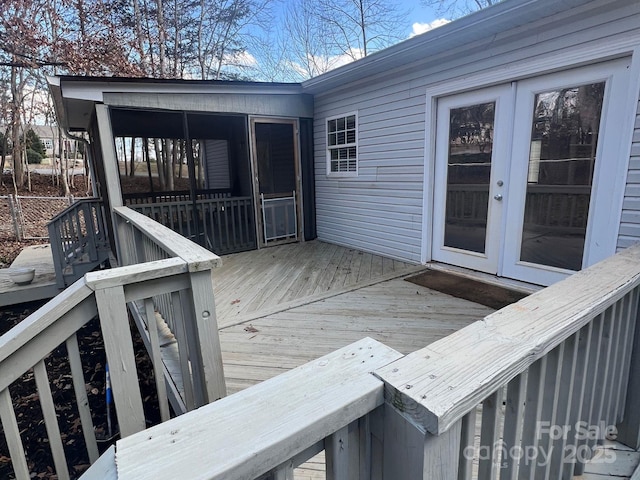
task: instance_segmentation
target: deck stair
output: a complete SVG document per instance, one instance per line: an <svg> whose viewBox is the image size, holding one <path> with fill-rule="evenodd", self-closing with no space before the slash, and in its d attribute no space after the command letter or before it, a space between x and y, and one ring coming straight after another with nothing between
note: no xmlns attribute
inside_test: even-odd
<svg viewBox="0 0 640 480"><path fill-rule="evenodd" d="M48 227L56 276L57 288L64 289L87 273L106 263L109 258L110 250L102 200L95 198L90 198L75 202L55 217L49 222Z"/></svg>

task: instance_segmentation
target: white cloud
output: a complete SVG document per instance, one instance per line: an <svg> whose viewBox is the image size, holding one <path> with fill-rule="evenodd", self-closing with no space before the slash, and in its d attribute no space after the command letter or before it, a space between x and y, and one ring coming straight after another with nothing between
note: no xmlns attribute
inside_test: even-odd
<svg viewBox="0 0 640 480"><path fill-rule="evenodd" d="M229 65L233 65L243 67L255 67L258 63L256 58L250 53L246 51L242 51L231 54L228 54L224 56L225 63Z"/></svg>
<svg viewBox="0 0 640 480"><path fill-rule="evenodd" d="M412 32L410 36L411 37L421 34L439 27L450 23L450 20L444 18L440 18L428 23L423 23L417 22L412 25Z"/></svg>

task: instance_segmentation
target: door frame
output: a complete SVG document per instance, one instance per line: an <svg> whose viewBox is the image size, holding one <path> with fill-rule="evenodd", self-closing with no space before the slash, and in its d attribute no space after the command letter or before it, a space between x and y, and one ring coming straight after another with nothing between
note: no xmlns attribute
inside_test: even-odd
<svg viewBox="0 0 640 480"><path fill-rule="evenodd" d="M425 264L432 261L434 196L436 149L436 128L437 100L442 97L539 76L623 57L631 57L629 72L630 82L626 97L626 101L617 119L620 131L619 160L618 170L626 173L616 177L610 200L610 225L615 225L612 243L617 239L622 210L633 132L640 92L640 47L633 40L623 41L608 38L602 40L597 46L581 44L558 52L548 54L543 60L533 61L527 58L510 64L504 68L488 69L476 74L452 79L445 79L428 87L425 96L425 117L426 123L424 161L422 236L421 263ZM615 247L602 250L601 255L605 257L615 253Z"/></svg>
<svg viewBox="0 0 640 480"><path fill-rule="evenodd" d="M257 245L258 249L263 248L267 245L263 237L263 221L261 211L257 155L257 147L255 135L255 123L280 124L287 124L292 125L293 131L294 168L296 204L297 234L295 240L289 239L279 241L269 242L268 246L299 241L304 239L304 231L303 206L301 170L301 161L299 131L299 119L292 117L269 117L248 115L249 150L252 182L255 224Z"/></svg>
<svg viewBox="0 0 640 480"><path fill-rule="evenodd" d="M433 260L464 266L471 269L493 274L499 272L501 259L500 245L503 232L504 202L494 199L494 195L500 194L507 198L510 145L512 137L510 121L514 90L510 84L503 84L439 98L437 109L443 113L450 112L450 109L484 103L495 102L494 115L494 133L490 171L485 241L485 253L480 253L444 246L448 181L449 124L450 115L440 119L443 128L436 128L437 137L434 167L434 206L432 218L433 238ZM504 183L500 186L496 183L500 180Z"/></svg>

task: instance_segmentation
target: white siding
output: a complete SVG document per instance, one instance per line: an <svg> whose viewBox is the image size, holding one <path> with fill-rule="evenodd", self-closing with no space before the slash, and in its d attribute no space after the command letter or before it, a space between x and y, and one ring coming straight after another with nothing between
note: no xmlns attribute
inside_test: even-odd
<svg viewBox="0 0 640 480"><path fill-rule="evenodd" d="M325 241L354 247L408 261L421 262L424 166L425 162L425 135L428 126L425 117L427 87L474 73L499 70L504 72L504 82L515 80L510 73L516 66L544 60L545 55L566 48L592 46L596 50L605 38L624 41L632 36L640 41L640 10L635 2L619 2L595 1L580 9L508 31L481 44L473 45L443 53L407 68L363 79L334 90L315 95L314 129L317 221L318 237ZM329 178L326 174L326 117L358 111L358 146L359 176L347 179ZM635 154L638 183L630 187L635 193L628 192L629 199L635 198L637 222L624 223L637 230L628 233L640 236L640 132L636 137Z"/></svg>
<svg viewBox="0 0 640 480"><path fill-rule="evenodd" d="M622 249L640 241L640 103L636 120L628 172L619 234L618 239L618 249Z"/></svg>

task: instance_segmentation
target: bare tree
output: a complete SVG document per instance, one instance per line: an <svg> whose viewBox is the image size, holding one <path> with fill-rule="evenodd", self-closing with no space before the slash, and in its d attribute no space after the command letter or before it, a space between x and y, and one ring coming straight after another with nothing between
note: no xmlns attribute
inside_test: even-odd
<svg viewBox="0 0 640 480"><path fill-rule="evenodd" d="M318 0L317 5L317 14L325 25L328 37L332 49L346 55L354 60L391 45L402 39L403 23L409 12L401 12L398 6L393 1L381 0Z"/></svg>
<svg viewBox="0 0 640 480"><path fill-rule="evenodd" d="M421 0L422 5L433 8L439 15L444 15L450 18L458 18L491 6L499 2L501 0Z"/></svg>
<svg viewBox="0 0 640 480"><path fill-rule="evenodd" d="M391 45L402 39L409 12L401 10L393 1L379 0L301 0L287 4L281 30L268 38L270 48L260 48L260 64L259 75L269 80L292 80L299 81L319 75L339 66Z"/></svg>

